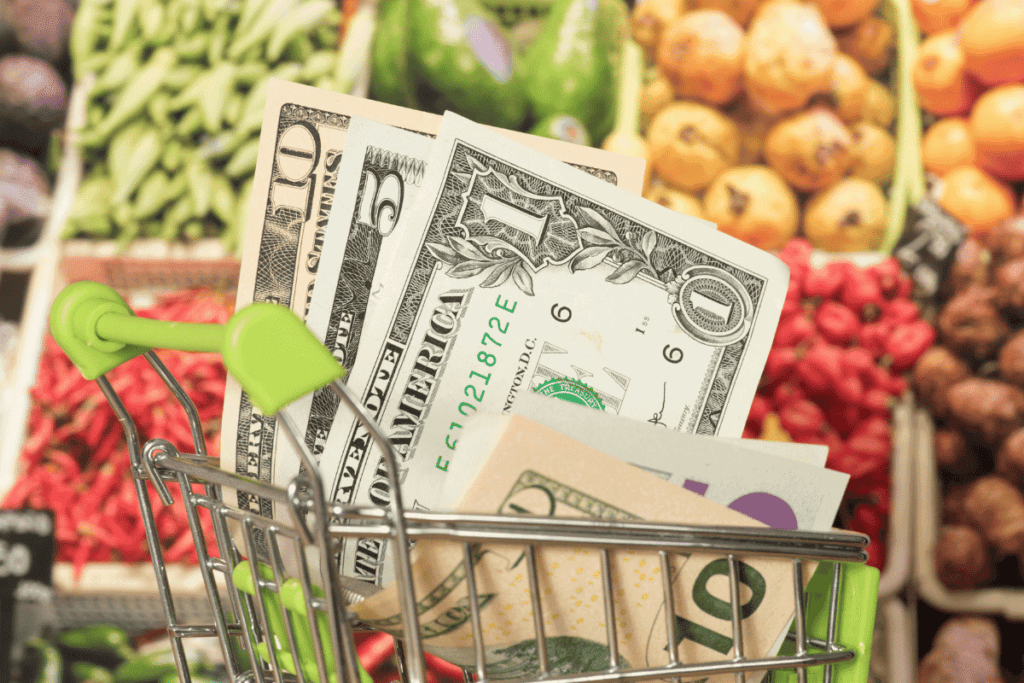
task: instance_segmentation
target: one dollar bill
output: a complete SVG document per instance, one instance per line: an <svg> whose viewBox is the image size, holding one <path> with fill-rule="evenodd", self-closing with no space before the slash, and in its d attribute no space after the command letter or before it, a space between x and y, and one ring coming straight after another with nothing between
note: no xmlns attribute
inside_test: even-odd
<svg viewBox="0 0 1024 683"><path fill-rule="evenodd" d="M245 233L236 306L240 309L255 301L276 303L288 307L305 320L321 261L327 226L339 187L338 172L351 119L354 115L434 136L442 117L274 79L270 83ZM280 461L289 459L276 456L287 440L278 432L275 417L259 412L232 377L226 387L222 427L221 467L266 483L286 484L290 475L276 472ZM636 193L641 189L644 160L507 131L508 135ZM275 515L272 501L238 493L238 506L268 517Z"/></svg>
<svg viewBox="0 0 1024 683"><path fill-rule="evenodd" d="M397 449L405 502L416 509L434 509L467 418L478 412L508 413L521 393L534 391L579 402L620 415L644 419L657 411L660 422L674 430L707 435L740 436L771 343L788 284L788 269L779 259L682 215L617 189L454 115L446 114L413 208L396 229L402 236L382 296L372 304L363 332L364 340L348 383ZM332 500L387 505L391 497L385 467L366 430L349 416L336 417L322 459ZM354 577L381 584L388 568L383 541L368 539L345 546L342 565Z"/></svg>

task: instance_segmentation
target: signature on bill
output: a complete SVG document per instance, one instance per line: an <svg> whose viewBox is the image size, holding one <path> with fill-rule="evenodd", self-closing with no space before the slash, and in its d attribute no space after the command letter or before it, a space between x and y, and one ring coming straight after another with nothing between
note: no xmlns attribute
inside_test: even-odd
<svg viewBox="0 0 1024 683"><path fill-rule="evenodd" d="M659 411L655 412L652 418L647 421L650 423L666 427L668 426L660 420L663 416L666 402L667 390L667 381L663 385L663 400L662 405Z"/></svg>

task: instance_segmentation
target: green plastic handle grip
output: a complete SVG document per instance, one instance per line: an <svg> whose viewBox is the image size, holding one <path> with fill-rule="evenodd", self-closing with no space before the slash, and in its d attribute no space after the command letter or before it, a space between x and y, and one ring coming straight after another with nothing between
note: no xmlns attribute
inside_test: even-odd
<svg viewBox="0 0 1024 683"><path fill-rule="evenodd" d="M227 369L239 382L257 407L266 414L274 414L289 403L344 376L344 368L287 307L268 303L254 303L236 312L225 325L172 322L139 318L112 288L95 282L83 281L69 285L58 294L51 308L49 323L52 335L86 379L95 379L127 361L154 348L220 353Z"/></svg>

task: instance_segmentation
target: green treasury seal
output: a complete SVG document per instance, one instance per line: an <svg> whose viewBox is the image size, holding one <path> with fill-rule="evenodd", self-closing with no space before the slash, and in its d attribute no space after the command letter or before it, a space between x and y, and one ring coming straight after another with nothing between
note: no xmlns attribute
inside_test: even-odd
<svg viewBox="0 0 1024 683"><path fill-rule="evenodd" d="M550 396L563 400L601 410L605 410L605 405L595 390L578 380L564 377L550 379L538 386L535 391L543 395Z"/></svg>

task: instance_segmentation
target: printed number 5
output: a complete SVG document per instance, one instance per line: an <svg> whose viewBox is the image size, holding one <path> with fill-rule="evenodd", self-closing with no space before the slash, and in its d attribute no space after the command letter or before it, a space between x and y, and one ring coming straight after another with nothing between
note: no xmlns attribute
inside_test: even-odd
<svg viewBox="0 0 1024 683"><path fill-rule="evenodd" d="M365 171L364 176L364 183L363 190L359 196L358 221L375 229L383 236L389 235L396 225L402 206L404 194L403 182L400 176L394 173L387 173L382 180L378 179L377 175L371 171Z"/></svg>

